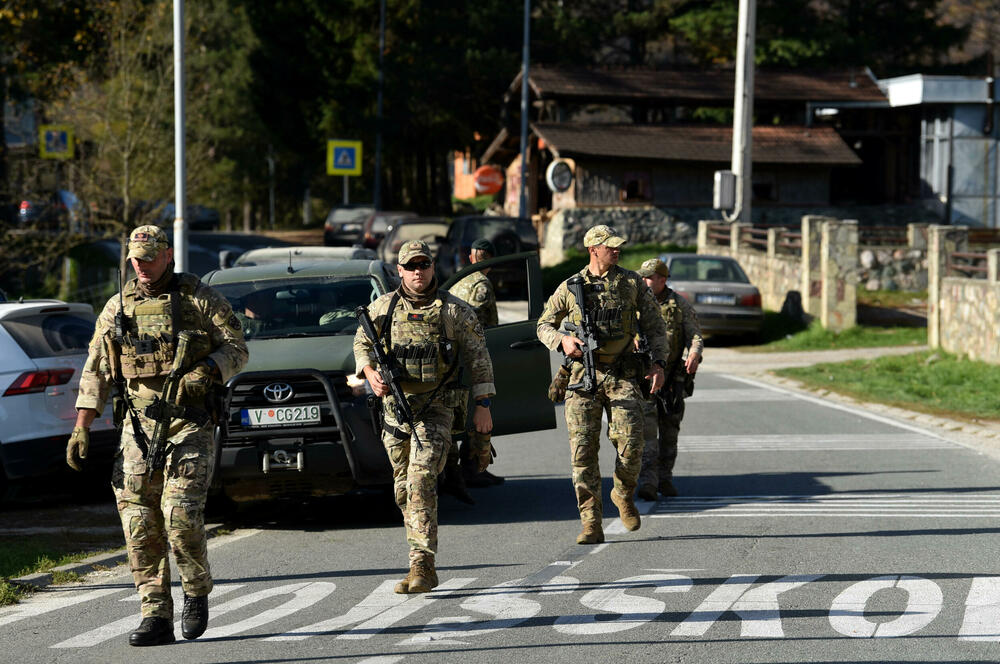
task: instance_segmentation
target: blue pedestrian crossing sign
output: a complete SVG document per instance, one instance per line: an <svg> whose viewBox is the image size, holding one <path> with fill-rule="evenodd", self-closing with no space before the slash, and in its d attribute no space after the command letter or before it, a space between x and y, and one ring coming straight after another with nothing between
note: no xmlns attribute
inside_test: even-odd
<svg viewBox="0 0 1000 664"><path fill-rule="evenodd" d="M331 175L361 175L362 171L361 161L362 155L362 142L349 140L329 140L327 152L327 173Z"/></svg>
<svg viewBox="0 0 1000 664"><path fill-rule="evenodd" d="M74 152L74 139L73 128L68 125L39 125L39 152L42 159L72 160Z"/></svg>

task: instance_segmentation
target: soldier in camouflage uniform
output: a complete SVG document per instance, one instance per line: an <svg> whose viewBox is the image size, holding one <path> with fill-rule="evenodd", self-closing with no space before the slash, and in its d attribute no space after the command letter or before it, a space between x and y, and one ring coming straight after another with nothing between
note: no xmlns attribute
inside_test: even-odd
<svg viewBox="0 0 1000 664"><path fill-rule="evenodd" d="M590 258L589 265L578 273L584 280L585 303L577 303L564 281L548 300L537 325L537 336L550 350L560 350L573 359L581 356L581 339L558 329L565 318L579 326L582 306L588 310L597 327L599 348L594 352L597 377L595 390L590 394L577 389L566 398L565 411L571 451L572 477L583 529L577 539L578 544L603 543L601 481L598 459L602 412L607 412L609 437L617 452L612 500L618 508L623 526L634 531L640 527L640 517L632 498L641 464L643 441L641 402L643 398L638 385L641 362L634 350L633 339L640 330L648 340L654 363L646 374L652 392L659 390L663 383L666 345L664 325L653 296L637 274L617 266L620 247L626 241L613 228L600 224L587 231L583 241ZM583 374L583 364L576 362L570 374L571 384L579 383Z"/></svg>
<svg viewBox="0 0 1000 664"><path fill-rule="evenodd" d="M700 326L694 308L686 299L668 287L669 269L663 261L654 258L644 262L637 271L656 298L660 313L665 322L668 342L667 361L667 388L684 390L685 373L693 378L701 361L704 347ZM684 401L677 398L674 412L667 413L659 399L648 399L643 402L645 445L640 474L638 496L646 500L657 500L657 491L667 497L677 496L677 491L672 482L672 471L676 460L679 429L684 412Z"/></svg>
<svg viewBox="0 0 1000 664"><path fill-rule="evenodd" d="M492 450L490 434L479 434L473 427L466 431L467 397L464 404L456 413L453 435L466 437L460 451L457 445L452 445L443 476L442 490L453 495L466 502L474 502L465 490L466 486L485 487L503 483L504 479L485 470L478 472L478 460L485 450ZM465 302L472 308L484 330L499 325L496 298L493 285L487 276L489 268L467 276L452 286L448 292ZM470 263L475 264L496 255L495 247L489 239L481 238L473 242L469 256ZM462 461L461 472L458 467L460 457Z"/></svg>
<svg viewBox="0 0 1000 664"><path fill-rule="evenodd" d="M437 479L446 461L455 411L467 394L454 380L460 364L468 370L472 394L477 403L472 420L478 433L486 434L493 430L489 399L495 392L492 365L481 326L467 305L438 287L430 250L425 242L411 241L401 246L397 268L402 282L398 290L381 296L367 307L377 333L404 373L400 385L413 412L415 430L397 419L389 392L376 367L372 342L360 326L353 345L358 377L367 379L375 395L383 398L383 440L393 471L395 499L403 515L409 549L409 574L394 588L397 593L426 593L439 583L434 563L437 550Z"/></svg>
<svg viewBox="0 0 1000 664"><path fill-rule="evenodd" d="M142 225L131 232L127 253L137 277L124 285L121 295L110 298L99 316L80 383L77 423L67 447L67 463L78 471L87 454L90 425L106 403L113 385L116 389L116 421L121 428L121 444L114 463L112 483L122 524L135 585L141 598L141 624L128 640L135 647L174 642L168 542L174 553L185 596L181 632L186 639L196 638L204 632L208 618L208 596L213 584L208 562L203 512L214 459L209 400L211 390L238 372L247 362L248 354L240 327L227 300L189 273L174 273L173 253L162 228ZM192 419L172 419L169 425L165 468L147 473L147 446L157 423L144 412L160 395L172 364L179 331L196 330L207 332L207 341L197 351L198 362L182 377L178 405L186 407Z"/></svg>

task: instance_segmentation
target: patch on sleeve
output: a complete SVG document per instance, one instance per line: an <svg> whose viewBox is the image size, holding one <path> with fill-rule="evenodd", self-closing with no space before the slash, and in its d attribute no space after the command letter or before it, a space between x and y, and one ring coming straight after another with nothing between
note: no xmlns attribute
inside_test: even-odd
<svg viewBox="0 0 1000 664"><path fill-rule="evenodd" d="M226 322L226 325L232 329L237 330L241 329L241 325L239 320L233 312L230 316Z"/></svg>

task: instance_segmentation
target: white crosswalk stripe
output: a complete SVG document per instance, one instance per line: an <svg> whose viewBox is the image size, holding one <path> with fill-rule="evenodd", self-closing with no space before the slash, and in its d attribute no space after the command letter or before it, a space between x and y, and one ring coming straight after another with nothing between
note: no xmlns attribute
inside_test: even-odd
<svg viewBox="0 0 1000 664"><path fill-rule="evenodd" d="M693 394L684 401L688 403L716 403L725 402L740 403L762 401L783 401L798 400L797 396L788 392L757 388L707 389L700 389L696 388Z"/></svg>
<svg viewBox="0 0 1000 664"><path fill-rule="evenodd" d="M894 434L776 434L696 435L680 435L678 445L681 452L786 451L882 450L952 449L957 446L949 441L915 433L898 433Z"/></svg>
<svg viewBox="0 0 1000 664"><path fill-rule="evenodd" d="M697 496L674 498L660 503L647 515L652 518L752 517L756 518L801 516L811 518L817 517L936 518L992 518L1000 516L1000 494L968 494L946 493L920 494L844 493L831 494L772 496L760 495L728 496Z"/></svg>

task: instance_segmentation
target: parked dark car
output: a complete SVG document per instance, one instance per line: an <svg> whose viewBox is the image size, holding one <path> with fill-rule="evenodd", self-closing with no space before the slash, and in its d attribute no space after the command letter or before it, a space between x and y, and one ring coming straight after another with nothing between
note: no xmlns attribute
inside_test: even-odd
<svg viewBox="0 0 1000 664"><path fill-rule="evenodd" d="M401 219L418 217L415 213L403 211L378 211L371 214L365 221L361 233L360 245L368 248L376 249L388 230L389 226Z"/></svg>
<svg viewBox="0 0 1000 664"><path fill-rule="evenodd" d="M433 256L437 256L438 240L446 234L449 226L449 221L443 218L431 217L419 217L417 218L403 219L393 223L388 229L386 235L380 243L377 250L379 259L388 263L396 263L399 250L403 243L414 240L421 240L427 242Z"/></svg>
<svg viewBox="0 0 1000 664"><path fill-rule="evenodd" d="M379 261L303 262L290 274L282 263L229 268L207 274L203 280L230 301L239 320L251 306L256 324L243 321L250 358L243 370L226 382L222 419L215 431L217 462L213 489L239 504L280 498L298 500L346 493L363 487L388 486L392 480L391 466L381 441L378 403L364 380L357 378L352 344L358 323L354 311L399 285L396 267ZM519 396L495 402L493 436L555 428L555 413L544 392L550 378L548 350L536 341L535 328L542 306L540 275L537 254L524 254L506 259L526 273L531 292L530 305L523 319L486 330L486 342L492 358L497 393ZM484 268L476 265L469 272Z"/></svg>
<svg viewBox="0 0 1000 664"><path fill-rule="evenodd" d="M437 270L440 279L445 280L469 264L469 256L473 242L481 238L487 238L495 245L498 257L526 251L537 251L539 246L536 231L529 220L514 217L469 215L455 218L452 222L444 239L439 245L437 257ZM511 292L523 290L523 274L507 271L502 266L489 274L498 291Z"/></svg>
<svg viewBox="0 0 1000 664"><path fill-rule="evenodd" d="M706 335L758 335L763 323L763 315L760 292L751 282L737 261L731 257L685 253L681 254L665 254L660 257L667 264L670 271L669 285L674 290L689 300L696 310L702 331Z"/></svg>
<svg viewBox="0 0 1000 664"><path fill-rule="evenodd" d="M360 243L363 224L374 212L372 206L336 206L328 214L324 224L324 246L348 246Z"/></svg>

